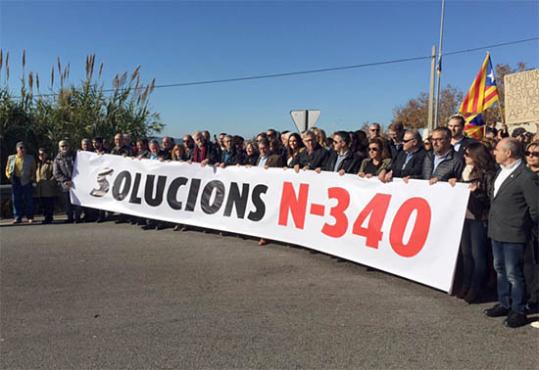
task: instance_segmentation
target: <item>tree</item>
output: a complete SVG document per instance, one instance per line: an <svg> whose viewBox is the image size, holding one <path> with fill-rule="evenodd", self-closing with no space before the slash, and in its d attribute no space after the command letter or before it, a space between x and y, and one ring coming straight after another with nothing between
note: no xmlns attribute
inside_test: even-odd
<svg viewBox="0 0 539 370"><path fill-rule="evenodd" d="M85 68L86 76L80 85L69 84L70 65L63 66L59 58L51 70L50 85L51 94L41 94L39 76L31 72L26 74L26 54L23 50L20 97L13 97L8 87L9 79L9 54L6 52L5 67L0 49L0 72L5 71L5 86L0 86L0 131L1 147L0 166L3 181L4 168L8 156L14 149L17 141L25 141L30 152L36 152L39 146L47 147L54 154L58 140L68 139L74 147L78 147L81 139L101 136L111 141L115 132L128 132L134 138L150 136L161 131L163 127L158 113L152 112L149 106L149 98L155 87L155 78L148 84L141 83L140 65L131 74L126 73L114 76L111 93L105 89L102 81L103 63L99 66L96 76L95 55L87 55Z"/></svg>
<svg viewBox="0 0 539 370"><path fill-rule="evenodd" d="M394 113L393 122L402 122L405 127L417 129L427 127L428 119L428 94L422 91L417 98L410 99L407 103L394 109ZM450 85L447 86L447 87L441 90L440 98L440 102L438 114L438 121L441 125L445 125L448 120L448 118L458 110L458 106L463 98L463 93Z"/></svg>

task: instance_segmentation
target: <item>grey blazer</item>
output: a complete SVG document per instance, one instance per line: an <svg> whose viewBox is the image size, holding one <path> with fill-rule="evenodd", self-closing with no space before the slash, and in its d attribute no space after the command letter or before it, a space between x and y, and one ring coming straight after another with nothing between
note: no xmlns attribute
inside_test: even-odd
<svg viewBox="0 0 539 370"><path fill-rule="evenodd" d="M527 243L530 233L532 227L537 228L538 224L539 202L539 184L537 175L534 174L522 163L501 185L495 197L493 195L493 188L490 195L491 205L489 213L488 236L492 239L500 242L517 243Z"/></svg>

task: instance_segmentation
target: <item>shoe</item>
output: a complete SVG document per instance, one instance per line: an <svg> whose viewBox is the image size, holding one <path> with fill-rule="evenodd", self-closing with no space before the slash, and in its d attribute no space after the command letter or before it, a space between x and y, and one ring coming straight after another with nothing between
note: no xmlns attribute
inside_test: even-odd
<svg viewBox="0 0 539 370"><path fill-rule="evenodd" d="M27 220L28 224L30 224L34 223L34 220L33 219L29 219Z"/></svg>
<svg viewBox="0 0 539 370"><path fill-rule="evenodd" d="M146 224L148 225L143 225L141 228L144 230L150 230L155 228L155 226L154 225Z"/></svg>
<svg viewBox="0 0 539 370"><path fill-rule="evenodd" d="M180 231L181 229L181 225L175 225L173 230L176 231Z"/></svg>
<svg viewBox="0 0 539 370"><path fill-rule="evenodd" d="M98 218L96 221L96 223L102 223L106 221L104 218Z"/></svg>
<svg viewBox="0 0 539 370"><path fill-rule="evenodd" d="M123 219L119 219L115 221L115 224L120 224L127 223L127 220Z"/></svg>
<svg viewBox="0 0 539 370"><path fill-rule="evenodd" d="M166 226L162 224L159 224L155 226L155 230L162 230L166 228Z"/></svg>
<svg viewBox="0 0 539 370"><path fill-rule="evenodd" d="M525 314L523 314L515 312L511 312L508 317L504 321L504 325L507 327L513 328L517 328L528 324L528 320Z"/></svg>
<svg viewBox="0 0 539 370"><path fill-rule="evenodd" d="M68 219L62 222L65 224L69 224L73 223L73 219Z"/></svg>
<svg viewBox="0 0 539 370"><path fill-rule="evenodd" d="M12 222L12 224L18 224L22 223L22 220L20 219L14 219Z"/></svg>
<svg viewBox="0 0 539 370"><path fill-rule="evenodd" d="M492 307L493 308L487 309L483 311L486 316L491 317L499 317L506 316L510 313L510 309L506 308L499 304L497 304Z"/></svg>
<svg viewBox="0 0 539 370"><path fill-rule="evenodd" d="M51 224L52 222L52 220L47 220L47 219L43 221L42 224L46 225L47 224Z"/></svg>
<svg viewBox="0 0 539 370"><path fill-rule="evenodd" d="M179 230L179 231L184 232L189 230L189 229L188 227L184 225L185 226L182 226Z"/></svg>
<svg viewBox="0 0 539 370"><path fill-rule="evenodd" d="M265 239L261 239L258 241L258 245L261 246L263 246L268 244L268 241Z"/></svg>

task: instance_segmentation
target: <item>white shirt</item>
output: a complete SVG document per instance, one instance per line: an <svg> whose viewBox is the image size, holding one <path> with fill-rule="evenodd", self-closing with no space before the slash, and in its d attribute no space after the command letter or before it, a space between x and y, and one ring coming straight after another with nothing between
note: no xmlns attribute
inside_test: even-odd
<svg viewBox="0 0 539 370"><path fill-rule="evenodd" d="M460 147L462 144L462 142L464 138L464 136L459 140L453 144L452 144L455 151L456 152L458 152L460 148Z"/></svg>
<svg viewBox="0 0 539 370"><path fill-rule="evenodd" d="M494 185L494 196L495 198L501 186L506 179L509 178L516 169L522 162L521 158L512 164L508 166L505 166L501 165L501 170L495 180Z"/></svg>
<svg viewBox="0 0 539 370"><path fill-rule="evenodd" d="M268 159L268 156L261 156L259 160L258 167L264 167Z"/></svg>

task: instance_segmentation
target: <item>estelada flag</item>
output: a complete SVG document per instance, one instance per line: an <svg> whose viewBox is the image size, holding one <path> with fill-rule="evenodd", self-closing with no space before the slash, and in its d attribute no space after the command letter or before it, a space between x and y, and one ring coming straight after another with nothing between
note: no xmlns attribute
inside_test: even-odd
<svg viewBox="0 0 539 370"><path fill-rule="evenodd" d="M494 72L490 58L490 54L488 52L481 68L464 99L459 109L459 112L465 115L481 113L499 99Z"/></svg>
<svg viewBox="0 0 539 370"><path fill-rule="evenodd" d="M485 122L482 113L472 114L465 117L464 133L469 137L473 138L477 140L481 140L484 135L484 130Z"/></svg>

